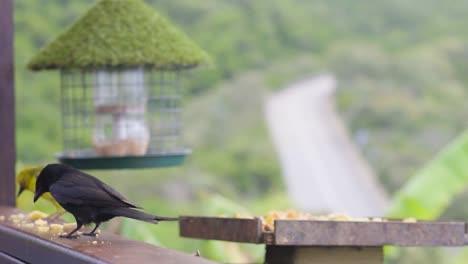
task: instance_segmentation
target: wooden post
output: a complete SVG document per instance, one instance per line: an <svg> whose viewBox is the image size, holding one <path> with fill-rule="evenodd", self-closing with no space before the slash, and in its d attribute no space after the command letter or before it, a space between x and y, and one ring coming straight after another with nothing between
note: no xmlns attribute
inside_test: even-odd
<svg viewBox="0 0 468 264"><path fill-rule="evenodd" d="M16 159L15 140L14 82L13 27L13 0L0 0L0 205L15 206L16 202L15 191L15 163Z"/></svg>
<svg viewBox="0 0 468 264"><path fill-rule="evenodd" d="M304 263L311 264L383 264L383 251L382 247L307 247L285 246L274 246L268 245L266 249L265 263L270 264L279 264L296 263L300 264Z"/></svg>

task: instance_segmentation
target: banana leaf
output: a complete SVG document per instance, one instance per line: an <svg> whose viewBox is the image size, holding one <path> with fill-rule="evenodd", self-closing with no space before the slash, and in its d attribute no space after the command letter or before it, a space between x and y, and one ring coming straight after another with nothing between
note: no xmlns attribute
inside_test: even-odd
<svg viewBox="0 0 468 264"><path fill-rule="evenodd" d="M434 159L425 166L409 180L405 186L395 195L389 211L388 216L396 218L413 217L424 220L432 220L437 219L457 195L464 191L468 183L468 131L466 131L436 155Z"/></svg>
<svg viewBox="0 0 468 264"><path fill-rule="evenodd" d="M466 131L454 140L441 151L417 173L412 177L400 191L396 193L387 216L393 218L399 218L412 217L424 220L435 220L444 212L456 196L465 190L468 184L468 131ZM394 247L385 247L385 252L386 262L397 257L400 252ZM468 252L463 252L460 256L456 257L454 263L466 263Z"/></svg>

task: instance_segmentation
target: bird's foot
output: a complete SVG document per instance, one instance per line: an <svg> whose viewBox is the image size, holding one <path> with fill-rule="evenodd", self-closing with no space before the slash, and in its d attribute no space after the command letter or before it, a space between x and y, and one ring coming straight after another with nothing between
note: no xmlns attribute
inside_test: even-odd
<svg viewBox="0 0 468 264"><path fill-rule="evenodd" d="M87 236L89 236L96 237L97 233L93 232L89 232L91 233L82 233L82 235Z"/></svg>
<svg viewBox="0 0 468 264"><path fill-rule="evenodd" d="M59 235L59 237L64 238L71 239L75 239L81 236L77 234L77 235L66 234L64 235Z"/></svg>

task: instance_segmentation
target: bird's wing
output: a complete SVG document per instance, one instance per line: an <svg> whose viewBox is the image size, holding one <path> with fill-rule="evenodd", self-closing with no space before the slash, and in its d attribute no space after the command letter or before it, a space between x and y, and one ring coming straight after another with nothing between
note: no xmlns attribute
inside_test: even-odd
<svg viewBox="0 0 468 264"><path fill-rule="evenodd" d="M100 187L106 192L110 195L117 199L126 204L130 207L135 208L142 208L138 206L130 202L130 201L117 191L108 185L104 183L99 181L98 184L99 188Z"/></svg>
<svg viewBox="0 0 468 264"><path fill-rule="evenodd" d="M96 182L94 177L89 177L88 175L79 173L73 173L59 179L49 187L49 189L53 197L61 204L88 205L95 207L137 207L125 200L123 200L114 194L109 194L108 189L112 189L110 186L104 187ZM113 190L115 194L118 191ZM121 198L124 196L119 194Z"/></svg>

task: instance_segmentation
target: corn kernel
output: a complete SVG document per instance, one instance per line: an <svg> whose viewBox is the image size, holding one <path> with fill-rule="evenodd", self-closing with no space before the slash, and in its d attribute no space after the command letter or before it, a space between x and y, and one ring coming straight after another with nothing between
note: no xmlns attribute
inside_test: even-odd
<svg viewBox="0 0 468 264"><path fill-rule="evenodd" d="M407 218L403 219L403 222L406 223L415 223L418 221L414 218L410 217L411 218Z"/></svg>
<svg viewBox="0 0 468 264"><path fill-rule="evenodd" d="M50 227L50 233L55 234L62 234L63 232L63 225L57 224L51 224Z"/></svg>
<svg viewBox="0 0 468 264"><path fill-rule="evenodd" d="M38 219L34 221L34 224L37 226L45 226L49 223L47 221L40 219Z"/></svg>
<svg viewBox="0 0 468 264"><path fill-rule="evenodd" d="M30 229L34 228L34 224L32 223L23 223L22 222L21 227Z"/></svg>
<svg viewBox="0 0 468 264"><path fill-rule="evenodd" d="M35 220L42 219L48 217L48 213L47 215L46 213L39 211L36 210L32 212L27 215L26 218L31 220Z"/></svg>
<svg viewBox="0 0 468 264"><path fill-rule="evenodd" d="M68 232L72 231L73 230L77 227L76 223L65 223L63 226L63 231Z"/></svg>
<svg viewBox="0 0 468 264"><path fill-rule="evenodd" d="M49 229L51 229L47 226L38 226L37 229L38 232L41 233L45 233L49 232Z"/></svg>

